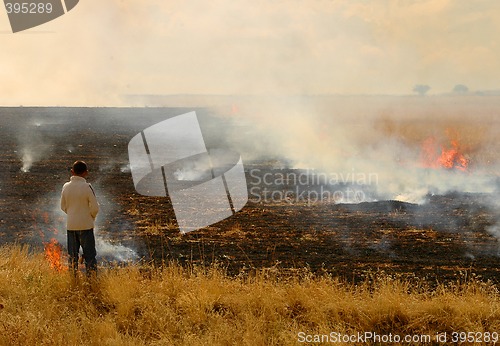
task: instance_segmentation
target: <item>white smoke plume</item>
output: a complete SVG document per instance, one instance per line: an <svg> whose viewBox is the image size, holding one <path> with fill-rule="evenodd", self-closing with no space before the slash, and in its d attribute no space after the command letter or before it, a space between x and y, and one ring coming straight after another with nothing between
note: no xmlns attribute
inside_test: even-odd
<svg viewBox="0 0 500 346"><path fill-rule="evenodd" d="M395 199L411 202L424 202L426 194L443 194L451 191L492 193L497 187L500 164L496 153L500 150L500 145L496 139L500 133L500 123L493 108L500 106L500 97L473 97L445 96L428 98L408 97L331 97L289 98L276 102L269 99L239 100L238 113L227 113L228 117L246 122L244 134L239 127L230 137L235 148L250 158L280 157L293 168L314 169L335 175L354 173L367 176L376 175L376 190L380 199ZM423 159L424 145L429 138L435 139L437 156L456 147L457 156L467 161L467 168L462 170L457 162L450 167L439 165L438 159L430 165Z"/></svg>
<svg viewBox="0 0 500 346"><path fill-rule="evenodd" d="M120 262L128 262L132 261L137 260L139 256L135 250L129 247L119 244L114 244L109 241L104 239L100 236L99 232L96 232L96 250L99 257L109 259Z"/></svg>
<svg viewBox="0 0 500 346"><path fill-rule="evenodd" d="M21 166L20 170L25 173L30 171L34 163L38 162L49 155L52 148L52 144L49 138L46 137L41 131L43 128L43 123L40 121L34 121L29 123L27 127L20 130L17 134L18 149L17 152L21 161Z"/></svg>
<svg viewBox="0 0 500 346"><path fill-rule="evenodd" d="M206 157L196 160L192 160L183 164L180 168L176 169L173 174L176 179L182 181L197 181L205 179L211 177L210 168L211 170L210 163Z"/></svg>

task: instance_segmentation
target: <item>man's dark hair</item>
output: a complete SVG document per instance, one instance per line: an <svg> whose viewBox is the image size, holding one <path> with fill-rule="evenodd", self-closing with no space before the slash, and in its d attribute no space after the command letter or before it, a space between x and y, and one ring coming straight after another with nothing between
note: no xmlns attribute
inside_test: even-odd
<svg viewBox="0 0 500 346"><path fill-rule="evenodd" d="M87 171L87 166L85 162L81 161L77 161L75 162L74 163L72 169L75 174L80 175Z"/></svg>

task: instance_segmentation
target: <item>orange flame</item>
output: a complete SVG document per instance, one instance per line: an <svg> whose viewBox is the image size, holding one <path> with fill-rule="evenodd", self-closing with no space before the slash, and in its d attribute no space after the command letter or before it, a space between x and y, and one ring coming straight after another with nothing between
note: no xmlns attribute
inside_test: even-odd
<svg viewBox="0 0 500 346"><path fill-rule="evenodd" d="M457 140L452 140L450 144L447 147L443 145L439 145L434 137L429 137L422 143L421 158L422 165L427 168L434 168L457 169L462 171L466 171L470 162L459 150L460 146Z"/></svg>
<svg viewBox="0 0 500 346"><path fill-rule="evenodd" d="M45 256L49 263L50 267L60 272L68 269L64 266L63 266L61 262L62 258L62 247L55 238L51 238L50 242L44 244Z"/></svg>

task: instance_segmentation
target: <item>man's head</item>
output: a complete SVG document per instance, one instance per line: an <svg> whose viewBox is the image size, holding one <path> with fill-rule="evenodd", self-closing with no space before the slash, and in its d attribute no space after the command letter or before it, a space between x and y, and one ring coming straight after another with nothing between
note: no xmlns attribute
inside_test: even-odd
<svg viewBox="0 0 500 346"><path fill-rule="evenodd" d="M73 175L84 177L85 176L88 174L88 171L86 163L83 161L75 161L73 165L71 171Z"/></svg>

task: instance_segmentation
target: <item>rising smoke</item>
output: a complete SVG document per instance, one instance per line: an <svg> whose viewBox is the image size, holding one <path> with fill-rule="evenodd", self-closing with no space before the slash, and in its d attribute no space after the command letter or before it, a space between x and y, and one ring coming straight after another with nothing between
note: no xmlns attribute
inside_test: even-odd
<svg viewBox="0 0 500 346"><path fill-rule="evenodd" d="M10 51L23 51L24 54L9 56L7 65L17 66L2 92L13 102L24 102L25 90L36 90L28 101L37 104L59 104L63 101L79 105L131 105L123 96L129 94L215 94L285 95L290 94L410 91L417 70L435 74L434 80L441 86L432 90L444 90L444 85L453 85L451 71L440 67L453 57L447 55L440 57L440 66L418 64L413 71L408 64L394 63L405 60L414 53L402 48L415 43L423 56L438 50L454 52L454 42L460 42L460 51L471 55L458 63L460 72L467 70L475 60L476 36L442 31L443 18L460 19L470 16L470 11L480 13L495 5L483 5L473 9L457 4L390 4L392 16L386 23L387 8L346 1L285 4L279 1L256 7L223 0L219 0L208 5L201 1L174 4L145 1L135 4L115 0L104 3L93 1L83 3L63 21L53 22L57 35L48 35L44 41L37 34L6 43ZM381 198L420 201L428 193L442 193L453 190L468 191L492 191L492 184L490 177L498 165L496 158L498 124L485 117L494 115L496 98L458 96L440 99L434 97L390 99L373 97L317 98L265 98L237 104L235 117L252 125L246 136L234 132L233 143L251 159L277 155L299 168L314 168L333 174L352 172L379 174L377 190ZM472 177L452 169L435 171L420 167L421 144L428 136L435 136L443 146L448 145L447 130L456 131L461 142L460 148L470 157ZM38 145L19 150L25 171L45 153L38 152ZM498 59L487 59L488 70L474 78L488 87L496 84L497 78L492 78ZM43 89L38 82L48 75L52 78L52 88ZM36 54L49 44L54 47L46 57ZM425 28L432 39L422 45L421 36ZM423 17L429 27L422 28L420 24ZM477 23L482 26L490 22L491 18ZM488 124L483 135L480 124ZM19 75L29 76L22 84ZM453 34L453 40L439 39ZM39 61L33 65L31 58L36 56ZM357 66L354 77L351 62ZM54 64L61 55L67 58ZM152 105L145 101L137 106Z"/></svg>
<svg viewBox="0 0 500 346"><path fill-rule="evenodd" d="M492 193L497 189L500 165L496 154L500 148L496 139L500 131L500 123L495 116L494 107L500 105L500 98L444 96L428 98L396 97L359 97L292 98L278 102L266 100L240 101L238 114L231 114L232 118L240 119L246 123L246 133L242 134L241 129L231 135L232 144L250 159L260 159L268 157L279 157L292 168L313 169L334 175L348 175L354 172L358 175L378 176L376 190L379 199L394 199L410 202L423 203L428 194L443 194L451 191ZM423 156L428 150L423 147L433 138L435 154L447 157L437 159L431 166ZM442 162L445 158L451 162Z"/></svg>
<svg viewBox="0 0 500 346"><path fill-rule="evenodd" d="M50 139L43 135L41 131L43 124L41 121L33 121L17 133L17 138L18 148L17 152L21 161L21 166L20 170L25 173L30 171L34 163L46 157L50 153L52 145Z"/></svg>

